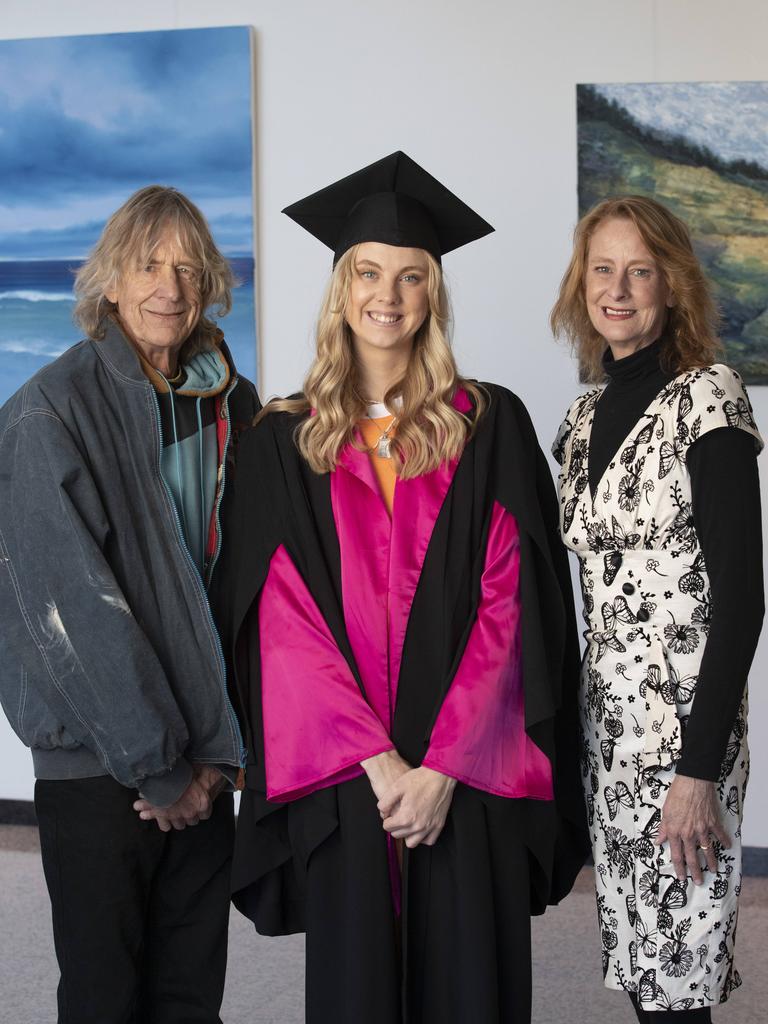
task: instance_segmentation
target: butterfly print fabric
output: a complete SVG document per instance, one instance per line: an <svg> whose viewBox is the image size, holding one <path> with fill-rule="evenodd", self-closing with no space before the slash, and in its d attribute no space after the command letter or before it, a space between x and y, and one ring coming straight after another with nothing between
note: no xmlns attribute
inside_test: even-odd
<svg viewBox="0 0 768 1024"><path fill-rule="evenodd" d="M707 432L724 426L749 432L763 447L741 379L726 366L716 365L679 374L656 396L616 453L592 495L588 478L590 432L601 389L584 394L570 407L552 451L560 465L560 524L563 541L578 556L586 626L580 698L582 769L593 849L605 986L636 993L644 1010L689 1009L721 1003L740 982L733 955L741 880L740 826L748 773L745 695L732 731L717 786L722 820L733 842L728 851L715 844L719 870L713 874L704 866L703 886L677 880L667 844L655 846L664 799L674 776L695 694L699 667L709 631L711 599L707 570L695 528L686 458L690 446Z"/></svg>

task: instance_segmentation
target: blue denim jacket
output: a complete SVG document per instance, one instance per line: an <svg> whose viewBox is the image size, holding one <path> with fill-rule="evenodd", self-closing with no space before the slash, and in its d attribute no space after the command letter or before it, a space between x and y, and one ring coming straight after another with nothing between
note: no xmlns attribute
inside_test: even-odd
<svg viewBox="0 0 768 1024"><path fill-rule="evenodd" d="M36 776L51 780L108 774L162 806L176 800L190 780L191 762L241 766L243 742L227 692L224 663L204 584L184 544L172 498L160 471L161 442L157 399L132 347L113 323L103 341L84 340L40 371L0 409L0 700L15 732L32 750ZM251 384L234 376L221 402L220 416L229 419L228 450L235 430L250 423L259 403ZM219 473L225 482L229 471L226 456Z"/></svg>

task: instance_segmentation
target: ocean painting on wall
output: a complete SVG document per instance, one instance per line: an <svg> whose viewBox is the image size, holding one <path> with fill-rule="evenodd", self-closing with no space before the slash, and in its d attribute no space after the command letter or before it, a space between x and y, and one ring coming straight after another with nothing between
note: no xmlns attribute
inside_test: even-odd
<svg viewBox="0 0 768 1024"><path fill-rule="evenodd" d="M698 255L711 282L722 315L721 336L725 346L725 361L738 370L749 384L768 384L768 82L678 83L581 85L577 86L579 214L601 199L625 192L656 197L687 223Z"/></svg>
<svg viewBox="0 0 768 1024"><path fill-rule="evenodd" d="M0 41L0 245L0 404L39 368L82 337L72 320L74 274L96 241L108 217L138 188L154 183L178 187L203 210L218 246L229 258L240 285L233 294L233 311L220 322L239 371L255 382L257 365L254 266L251 30L239 27Z"/></svg>

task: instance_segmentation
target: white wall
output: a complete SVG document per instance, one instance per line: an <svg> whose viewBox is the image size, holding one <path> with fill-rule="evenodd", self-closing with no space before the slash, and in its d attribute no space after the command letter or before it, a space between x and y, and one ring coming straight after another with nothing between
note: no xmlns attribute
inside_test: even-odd
<svg viewBox="0 0 768 1024"><path fill-rule="evenodd" d="M545 446L578 387L568 352L551 341L546 320L567 256L576 212L575 83L596 81L753 80L768 79L768 6L761 0L653 0L640 4L623 0L531 0L394 0L372 5L350 0L182 0L83 0L65 5L56 0L1 0L0 38L249 24L256 29L257 166L263 395L296 389L308 359L311 327L329 262L329 253L279 212L286 204L395 149L405 149L494 224L497 233L445 258L453 285L457 352L464 372L508 385L524 397ZM745 829L746 843L768 846L768 803L759 808L758 789L768 776L768 636L759 650L752 676L752 742L755 778ZM27 798L32 794L28 755L4 725L0 730L0 797ZM751 389L758 421L768 433L768 389Z"/></svg>

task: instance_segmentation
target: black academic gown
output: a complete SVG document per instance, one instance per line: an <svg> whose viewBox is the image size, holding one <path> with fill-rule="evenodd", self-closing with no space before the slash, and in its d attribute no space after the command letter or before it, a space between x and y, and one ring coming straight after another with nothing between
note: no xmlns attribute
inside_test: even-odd
<svg viewBox="0 0 768 1024"><path fill-rule="evenodd" d="M567 895L588 849L578 765L576 711L579 659L568 564L558 535L557 508L551 477L526 410L517 397L496 385L484 385L491 400L461 458L433 530L410 615L400 670L392 738L401 755L414 766L422 762L433 725L475 618L492 507L497 501L516 518L520 537L520 595L526 730L553 764L555 800L506 799L457 783L444 832L435 845L404 852L402 921L394 914L385 839L371 786L365 776L323 789L284 805L266 800L261 709L257 600L276 547L285 545L359 683L344 625L339 548L330 499L330 476L314 474L299 455L292 438L299 419L287 414L271 414L241 440L233 496L225 513L225 544L212 591L233 680L233 695L248 736L249 760L240 812L233 872L234 903L265 935L307 932L307 1022L319 1024L522 1024L530 1019L530 913L538 914Z"/></svg>

